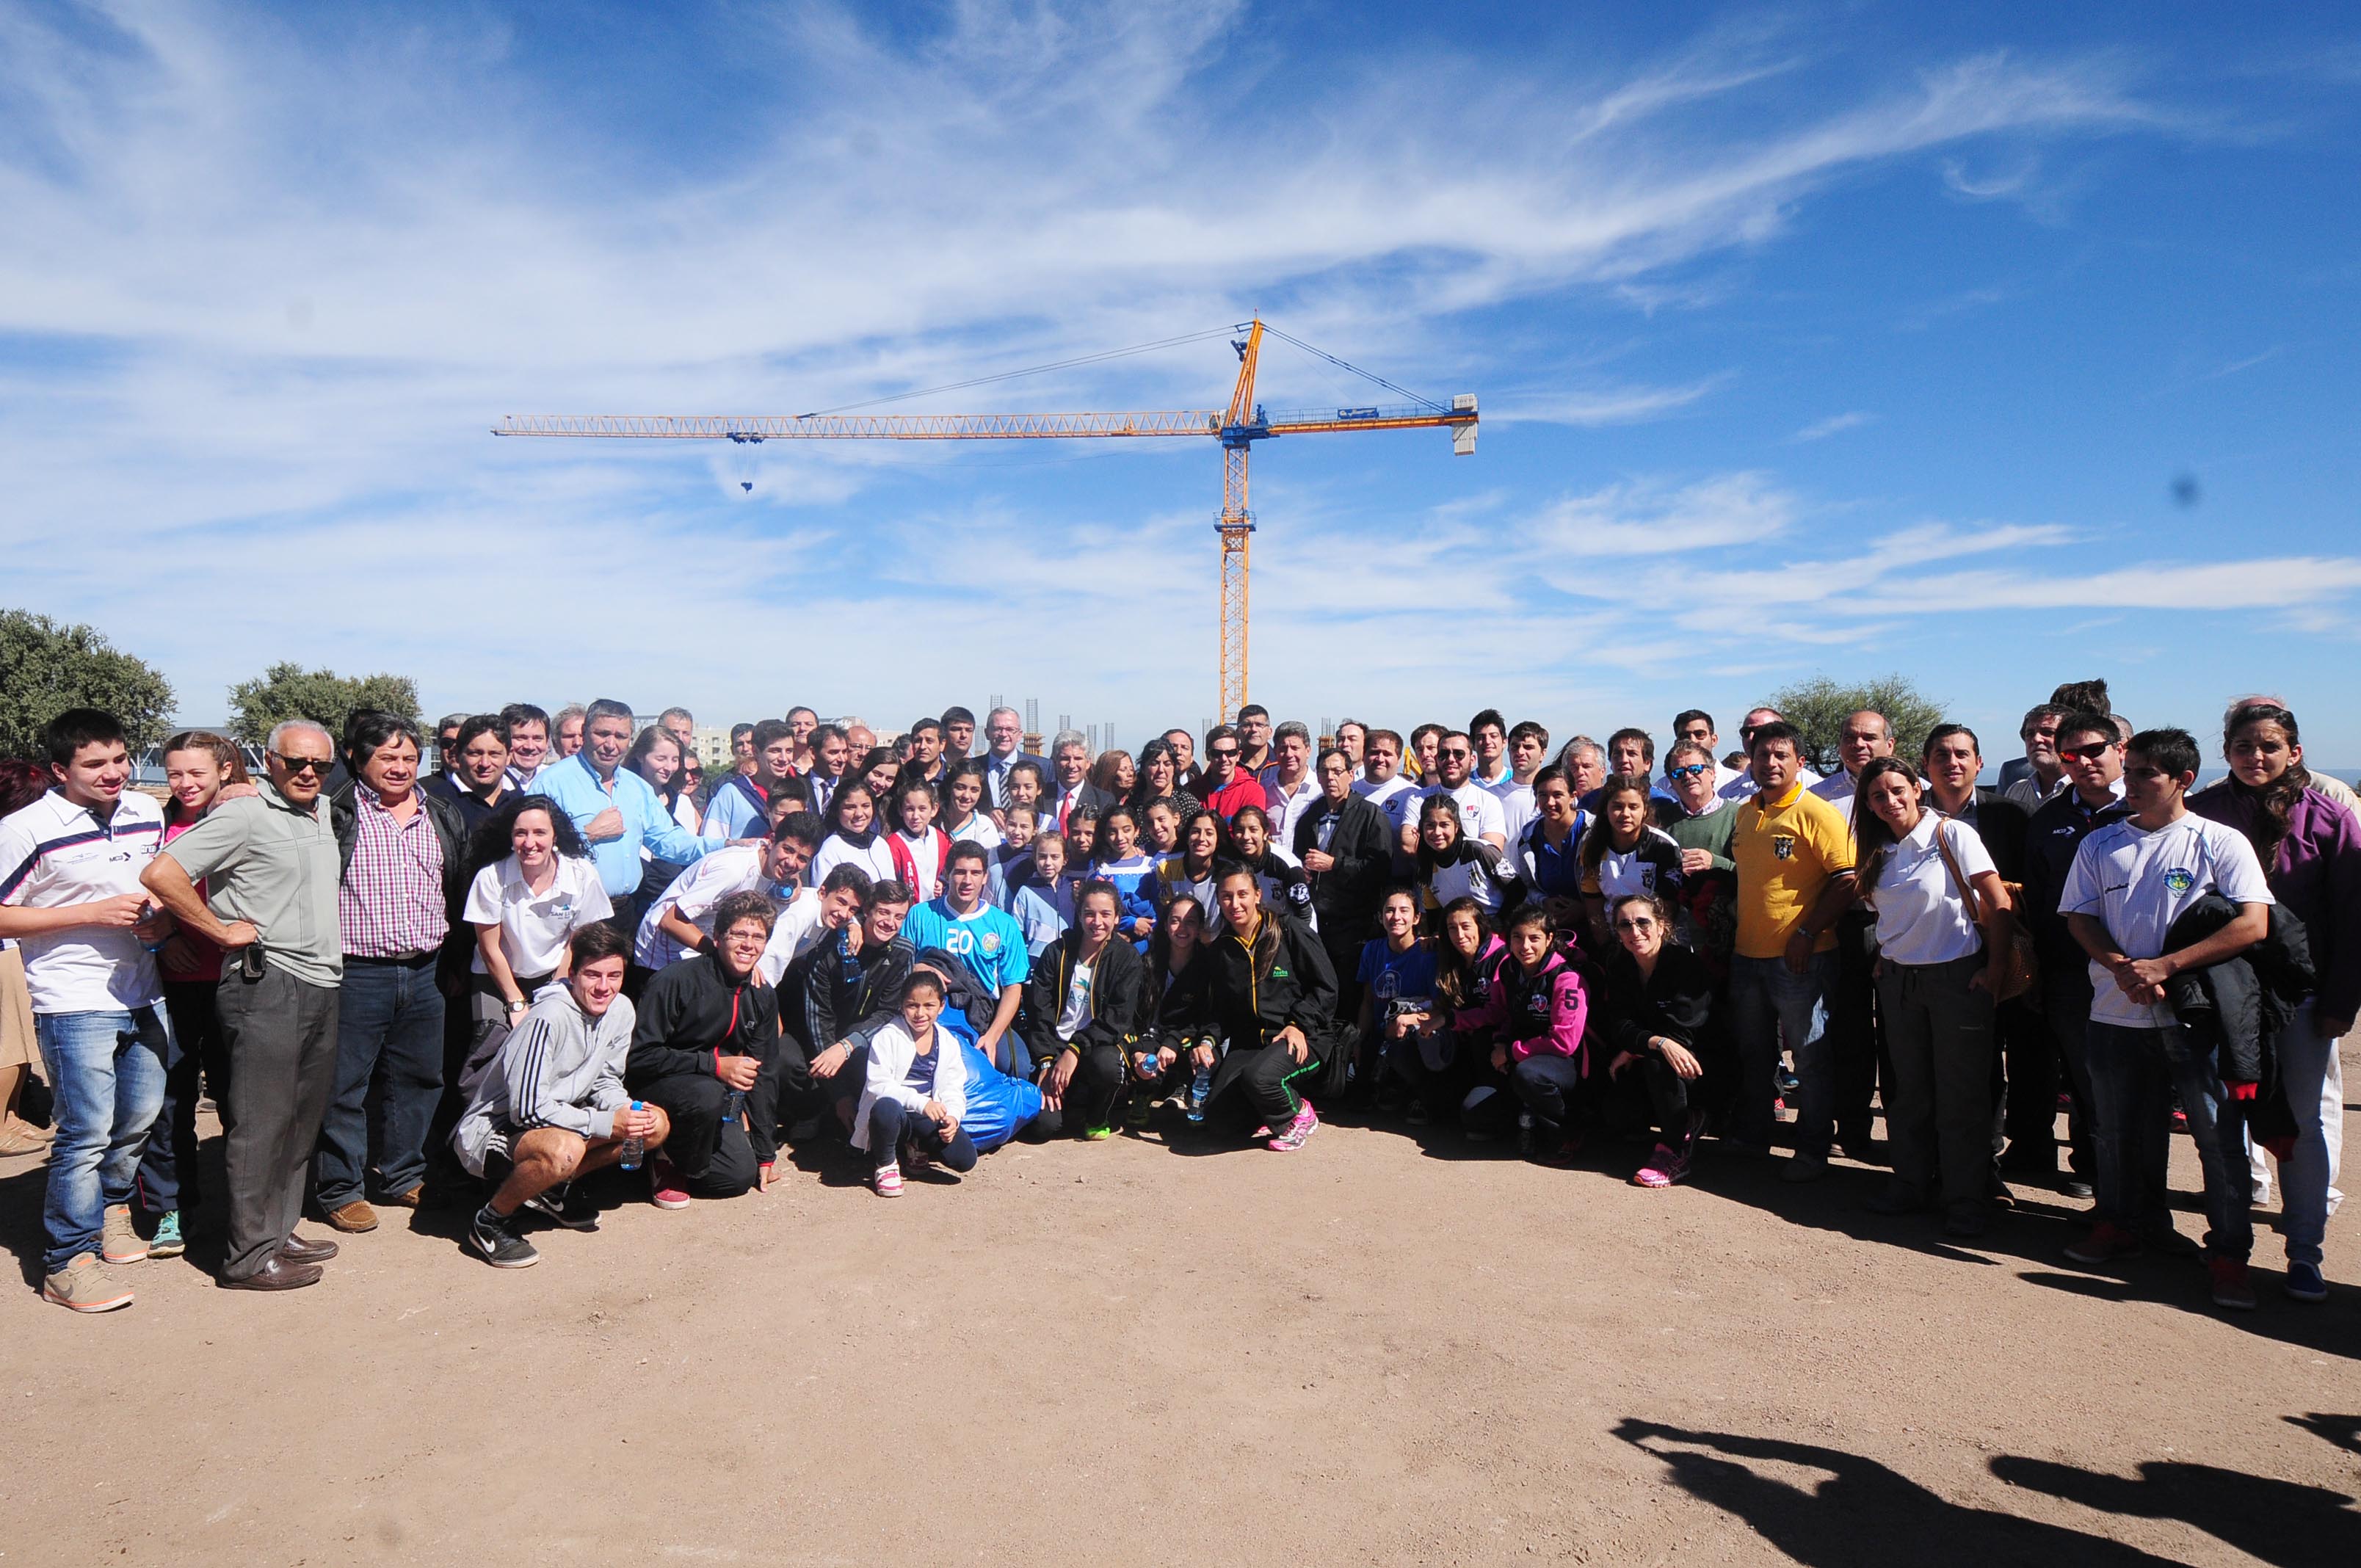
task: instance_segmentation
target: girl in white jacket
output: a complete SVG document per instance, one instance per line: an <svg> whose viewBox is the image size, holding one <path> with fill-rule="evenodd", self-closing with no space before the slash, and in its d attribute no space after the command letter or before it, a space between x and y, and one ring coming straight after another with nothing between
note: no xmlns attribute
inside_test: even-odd
<svg viewBox="0 0 2361 1568"><path fill-rule="evenodd" d="M881 1198L902 1195L904 1159L937 1163L961 1174L973 1168L978 1154L961 1123L965 1112L965 1064L958 1042L935 1027L944 1002L941 982L924 969L914 972L906 988L900 1022L884 1025L869 1039L867 1077L853 1123L852 1146L871 1152L874 1164L874 1189Z"/></svg>

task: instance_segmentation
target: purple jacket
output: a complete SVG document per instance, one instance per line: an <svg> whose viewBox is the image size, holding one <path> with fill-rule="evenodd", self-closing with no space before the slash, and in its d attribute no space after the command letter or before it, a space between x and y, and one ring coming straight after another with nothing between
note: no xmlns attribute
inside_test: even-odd
<svg viewBox="0 0 2361 1568"><path fill-rule="evenodd" d="M2316 1008L2322 1014L2348 1019L2361 1007L2361 824L2351 811L2317 790L2306 790L2290 809L2289 831L2266 872L2274 896L2303 923L2318 980ZM2189 796L2191 812L2235 828L2253 841L2262 811L2257 793L2231 780Z"/></svg>

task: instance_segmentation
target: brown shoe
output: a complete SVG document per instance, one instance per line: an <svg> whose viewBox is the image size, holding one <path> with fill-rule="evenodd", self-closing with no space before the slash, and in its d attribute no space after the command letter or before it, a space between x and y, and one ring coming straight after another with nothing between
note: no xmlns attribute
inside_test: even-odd
<svg viewBox="0 0 2361 1568"><path fill-rule="evenodd" d="M261 1266L247 1276L236 1277L222 1275L216 1281L221 1288L261 1291L274 1291L298 1288L317 1283L324 1276L324 1270L316 1265L302 1265L286 1262L278 1253L272 1253Z"/></svg>
<svg viewBox="0 0 2361 1568"><path fill-rule="evenodd" d="M276 1255L288 1263L301 1265L323 1264L335 1257L339 1251L337 1245L332 1241L309 1239L291 1234L277 1250Z"/></svg>
<svg viewBox="0 0 2361 1568"><path fill-rule="evenodd" d="M423 1189L422 1184L384 1201L390 1205L416 1211L422 1207Z"/></svg>
<svg viewBox="0 0 2361 1568"><path fill-rule="evenodd" d="M366 1201L356 1199L326 1213L324 1220L332 1229L347 1234L359 1234L373 1231L379 1225L379 1219L373 1208Z"/></svg>

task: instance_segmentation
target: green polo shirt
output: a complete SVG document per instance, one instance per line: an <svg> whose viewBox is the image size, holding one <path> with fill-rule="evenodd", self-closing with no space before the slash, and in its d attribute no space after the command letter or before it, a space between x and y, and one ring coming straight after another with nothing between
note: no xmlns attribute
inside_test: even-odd
<svg viewBox="0 0 2361 1568"><path fill-rule="evenodd" d="M250 921L260 932L260 945L270 962L307 983L332 987L340 984L344 955L337 904L342 861L324 794L309 813L298 811L266 781L258 796L224 802L162 850L193 880L206 880L209 908L221 921Z"/></svg>

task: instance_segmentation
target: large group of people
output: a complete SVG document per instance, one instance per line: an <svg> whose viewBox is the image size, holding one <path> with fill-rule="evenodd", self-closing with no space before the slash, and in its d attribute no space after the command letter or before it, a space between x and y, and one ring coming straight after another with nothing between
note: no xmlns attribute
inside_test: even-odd
<svg viewBox="0 0 2361 1568"><path fill-rule="evenodd" d="M2202 747L2184 729L2133 727L2093 681L2032 708L1995 785L1972 730L1945 722L1905 748L1884 714L1850 715L1827 776L1780 712L1748 712L1727 755L1711 714L1678 713L1664 756L1644 728L1565 740L1493 711L1400 732L1348 719L1325 737L1252 705L1202 736L1173 729L1128 754L1062 731L1031 753L1015 711L952 708L892 738L803 707L732 730L732 767L704 777L686 708L642 727L625 703L451 715L431 732L389 712L279 724L260 757L202 730L163 742L164 799L135 788L123 728L94 708L57 715L41 758L0 765L0 1152L48 1151L43 1294L78 1312L127 1306L137 1262L181 1253L192 1210L219 1214L221 1286L274 1291L315 1283L343 1244L296 1227L306 1213L344 1237L376 1229L380 1207L461 1209L467 1248L499 1268L533 1264L536 1230L598 1228L604 1167L668 1211L778 1182L784 1151L856 1168L881 1198L967 1173L1005 1143L1151 1131L1300 1153L1330 1114L1483 1141L1551 1165L1600 1162L1651 1190L1681 1185L1705 1158L1769 1157L1785 1182L1821 1179L1834 1152L1887 1170L1869 1206L1977 1237L2026 1183L2093 1202L2070 1257L2095 1267L2143 1250L2202 1255L2215 1304L2252 1308L2253 1206L2277 1176L2290 1298L2316 1301L2342 1132L2337 1047L2361 1001L2361 822L2349 790L2306 769L2295 715L2266 696L2234 704L2219 737L2227 777L2199 790ZM2176 1125L2195 1143L2208 1227L2202 1245L2173 1225L2166 1161ZM220 1191L200 1179L196 1109L209 1095L225 1136ZM53 1102L47 1129L16 1114L36 1050Z"/></svg>

